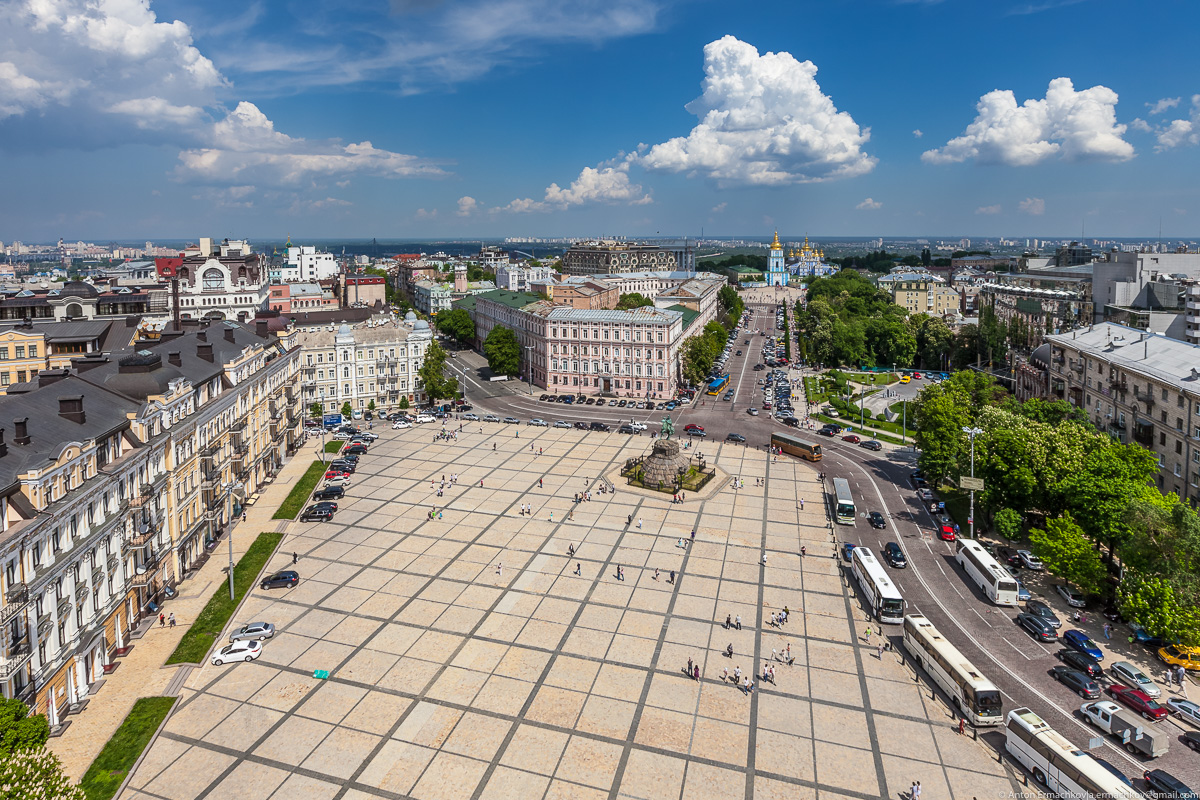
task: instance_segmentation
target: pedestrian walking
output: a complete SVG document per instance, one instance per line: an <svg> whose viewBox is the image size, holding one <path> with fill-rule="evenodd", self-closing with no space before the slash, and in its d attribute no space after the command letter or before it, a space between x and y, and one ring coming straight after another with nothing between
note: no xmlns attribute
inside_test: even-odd
<svg viewBox="0 0 1200 800"><path fill-rule="evenodd" d="M700 672L698 664L693 667L693 679L698 682L700 678Z"/></svg>
<svg viewBox="0 0 1200 800"><path fill-rule="evenodd" d="M966 719L960 717L958 724L958 731L959 735L963 735L965 732L965 727Z"/></svg>
<svg viewBox="0 0 1200 800"><path fill-rule="evenodd" d="M160 612L159 617L160 627L165 627L165 614L161 613Z"/></svg>
<svg viewBox="0 0 1200 800"><path fill-rule="evenodd" d="M738 684L741 680L741 674L740 665L736 665L734 671L734 682Z"/></svg>
<svg viewBox="0 0 1200 800"><path fill-rule="evenodd" d="M736 616L735 621L736 629L741 631L742 627L742 623L740 614Z"/></svg>
<svg viewBox="0 0 1200 800"><path fill-rule="evenodd" d="M691 675L693 666L693 659L689 657L688 659L687 666L686 674Z"/></svg>
<svg viewBox="0 0 1200 800"><path fill-rule="evenodd" d="M877 657L881 662L884 649L884 645L882 642L877 645Z"/></svg>
<svg viewBox="0 0 1200 800"><path fill-rule="evenodd" d="M543 479L541 478L539 478L539 488L543 488Z"/></svg>
<svg viewBox="0 0 1200 800"><path fill-rule="evenodd" d="M674 570L670 570L669 577L669 583L674 584L675 582L675 572Z"/></svg>
<svg viewBox="0 0 1200 800"><path fill-rule="evenodd" d="M298 554L295 552L293 552L292 557L292 564L294 565L298 563Z"/></svg>
<svg viewBox="0 0 1200 800"><path fill-rule="evenodd" d="M1103 627L1104 637L1105 635L1106 640L1111 639L1111 625L1106 622Z"/></svg>
<svg viewBox="0 0 1200 800"><path fill-rule="evenodd" d="M800 498L800 508L803 512L804 508L804 499Z"/></svg>
<svg viewBox="0 0 1200 800"><path fill-rule="evenodd" d="M503 577L502 576L503 565L501 561L500 563L498 563L496 572L497 576Z"/></svg>
<svg viewBox="0 0 1200 800"><path fill-rule="evenodd" d="M732 627L732 619L731 615L727 614L724 627L728 629Z"/></svg>
<svg viewBox="0 0 1200 800"><path fill-rule="evenodd" d="M654 571L653 579L657 581L659 578L659 568L656 567Z"/></svg>
<svg viewBox="0 0 1200 800"><path fill-rule="evenodd" d="M176 626L176 620L173 612L169 614L168 621L168 626L172 628Z"/></svg>
<svg viewBox="0 0 1200 800"><path fill-rule="evenodd" d="M870 644L872 629L870 625L867 625L865 633L865 640L868 645Z"/></svg>
<svg viewBox="0 0 1200 800"><path fill-rule="evenodd" d="M639 516L639 518L637 522L637 528L640 529L642 528L642 520Z"/></svg>

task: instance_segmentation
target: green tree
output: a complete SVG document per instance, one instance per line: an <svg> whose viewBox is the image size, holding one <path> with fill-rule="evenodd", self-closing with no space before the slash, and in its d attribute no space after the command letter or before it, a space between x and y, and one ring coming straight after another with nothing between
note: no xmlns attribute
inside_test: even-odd
<svg viewBox="0 0 1200 800"><path fill-rule="evenodd" d="M63 772L61 763L55 755L43 747L22 749L0 755L0 794L7 800L87 800L83 788L73 783Z"/></svg>
<svg viewBox="0 0 1200 800"><path fill-rule="evenodd" d="M438 315L436 324L439 331L451 337L461 344L467 344L475 339L475 325L468 312L461 308L454 308Z"/></svg>
<svg viewBox="0 0 1200 800"><path fill-rule="evenodd" d="M945 364L945 358L949 355L954 334L942 319L922 314L910 316L910 322L913 326L916 342L918 363L925 369L942 369Z"/></svg>
<svg viewBox="0 0 1200 800"><path fill-rule="evenodd" d="M406 410L410 408L410 404L407 396L402 396L399 401L398 406L400 410Z"/></svg>
<svg viewBox="0 0 1200 800"><path fill-rule="evenodd" d="M350 418L352 415L352 407L349 401L346 401L341 408L341 413L343 417Z"/></svg>
<svg viewBox="0 0 1200 800"><path fill-rule="evenodd" d="M21 749L37 749L44 746L49 736L48 721L44 715L30 715L28 706L19 699L0 699L0 752L10 754Z"/></svg>
<svg viewBox="0 0 1200 800"><path fill-rule="evenodd" d="M994 515L993 525L997 533L1004 538L1014 542L1021 537L1023 520L1021 513L1011 508L1002 508Z"/></svg>
<svg viewBox="0 0 1200 800"><path fill-rule="evenodd" d="M321 403L315 402L309 406L309 412L311 417L317 419L321 419L323 415L323 409Z"/></svg>
<svg viewBox="0 0 1200 800"><path fill-rule="evenodd" d="M920 451L917 463L935 485L946 477L958 472L960 459L964 451L965 436L961 430L972 422L967 409L962 402L961 394L945 387L945 383L928 387L922 391L913 411L913 417L917 430L916 443Z"/></svg>
<svg viewBox="0 0 1200 800"><path fill-rule="evenodd" d="M718 301L722 308L729 316L732 320L736 320L740 319L744 311L744 301L734 287L730 286L723 286L718 293Z"/></svg>
<svg viewBox="0 0 1200 800"><path fill-rule="evenodd" d="M628 310L640 307L650 306L654 306L654 301L646 297L639 292L621 294L618 302L614 308L621 310Z"/></svg>
<svg viewBox="0 0 1200 800"><path fill-rule="evenodd" d="M1132 501L1143 495L1150 481L1158 472L1157 458L1154 453L1135 444L1123 444L1107 440L1087 452L1079 469L1064 477L1061 485L1067 507L1079 521L1084 531L1095 540L1107 544L1111 557L1128 539L1129 529L1125 522L1125 514Z"/></svg>
<svg viewBox="0 0 1200 800"><path fill-rule="evenodd" d="M1103 587L1106 570L1095 547L1069 513L1065 513L1062 517L1047 520L1045 529L1031 529L1030 536L1033 552L1044 562L1047 569L1075 585L1082 591L1089 594L1099 594Z"/></svg>
<svg viewBox="0 0 1200 800"><path fill-rule="evenodd" d="M441 399L446 399L454 397L458 390L458 383L455 377L447 375L445 369L446 353L437 342L432 342L427 350L421 367L418 372L425 393L432 404Z"/></svg>
<svg viewBox="0 0 1200 800"><path fill-rule="evenodd" d="M1118 609L1125 618L1143 625L1151 634L1169 640L1179 638L1186 646L1200 646L1200 616L1195 605L1181 605L1175 592L1165 578L1136 571L1127 571L1117 590Z"/></svg>
<svg viewBox="0 0 1200 800"><path fill-rule="evenodd" d="M484 353L487 359L489 367L493 374L497 375L520 376L520 347L515 333L510 329L500 326L495 326L489 333L484 343Z"/></svg>
<svg viewBox="0 0 1200 800"><path fill-rule="evenodd" d="M374 412L376 409L376 404L373 399L368 401L367 408L369 411Z"/></svg>

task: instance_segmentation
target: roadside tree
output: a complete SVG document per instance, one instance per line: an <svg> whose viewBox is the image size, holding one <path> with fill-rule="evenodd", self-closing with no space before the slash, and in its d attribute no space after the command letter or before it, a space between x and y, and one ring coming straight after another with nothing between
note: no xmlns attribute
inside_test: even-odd
<svg viewBox="0 0 1200 800"><path fill-rule="evenodd" d="M520 372L520 349L518 341L514 332L507 328L496 325L489 333L484 343L484 352L490 369L494 375L506 375L512 377L518 377Z"/></svg>
<svg viewBox="0 0 1200 800"><path fill-rule="evenodd" d="M1088 594L1097 594L1102 592L1106 570L1093 543L1088 539L1069 513L1064 513L1063 517L1047 520L1045 529L1034 529L1029 532L1033 551L1045 564L1046 568Z"/></svg>
<svg viewBox="0 0 1200 800"><path fill-rule="evenodd" d="M438 400L452 398L457 394L458 388L457 378L447 375L445 369L446 354L439 344L433 341L427 350L423 362L418 372L425 392L430 402L436 404Z"/></svg>

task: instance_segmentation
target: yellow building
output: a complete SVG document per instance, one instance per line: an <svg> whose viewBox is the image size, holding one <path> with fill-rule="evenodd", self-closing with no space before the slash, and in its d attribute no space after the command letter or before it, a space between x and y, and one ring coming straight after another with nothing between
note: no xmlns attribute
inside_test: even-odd
<svg viewBox="0 0 1200 800"><path fill-rule="evenodd" d="M896 272L878 278L878 286L890 294L894 303L904 308L911 314L922 313L939 316L958 312L960 305L960 296L957 290L946 285L946 281L939 276L924 272Z"/></svg>

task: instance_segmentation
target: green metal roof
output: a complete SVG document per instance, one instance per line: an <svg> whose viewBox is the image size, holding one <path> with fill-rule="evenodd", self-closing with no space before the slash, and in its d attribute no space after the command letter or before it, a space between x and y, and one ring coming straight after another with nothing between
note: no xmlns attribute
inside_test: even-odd
<svg viewBox="0 0 1200 800"><path fill-rule="evenodd" d="M677 305L668 306L666 310L678 311L683 315L682 326L683 330L687 330L695 319L699 316L699 311L693 310L681 305Z"/></svg>
<svg viewBox="0 0 1200 800"><path fill-rule="evenodd" d="M484 298L504 305L514 309L519 309L544 299L537 294L499 289L475 295L476 298Z"/></svg>

